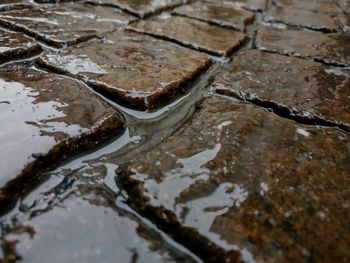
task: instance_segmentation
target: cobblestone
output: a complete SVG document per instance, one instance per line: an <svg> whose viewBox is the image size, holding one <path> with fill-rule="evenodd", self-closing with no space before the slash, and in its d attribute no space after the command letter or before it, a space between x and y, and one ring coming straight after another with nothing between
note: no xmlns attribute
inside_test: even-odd
<svg viewBox="0 0 350 263"><path fill-rule="evenodd" d="M80 6L60 5L59 7L51 9L39 9L18 11L14 11L0 14L0 23L8 28L27 33L37 39L55 47L62 47L66 45L72 45L84 41L115 29L119 26L127 23L133 20L133 18L120 12L119 10L102 7L95 8L90 5Z"/></svg>
<svg viewBox="0 0 350 263"><path fill-rule="evenodd" d="M350 166L350 138L339 131L303 126L292 121L278 118L262 110L246 105L237 104L221 98L210 98L205 101L200 110L189 123L150 151L131 163L124 175L124 184L136 207L142 213L158 217L176 231L179 224L185 229L183 238L199 244L205 238L207 245L216 246L227 252L215 262L235 262L236 258L230 253L239 250L245 262L331 261L346 262L348 257L347 246L350 234L343 229L349 229L349 223L342 219L350 216L348 206L349 194L348 190Z"/></svg>
<svg viewBox="0 0 350 263"><path fill-rule="evenodd" d="M16 66L0 70L1 89L0 116L1 123L6 124L6 132L0 133L1 150L0 155L0 164L1 170L0 187L16 188L20 178L24 181L28 180L39 172L54 168L58 163L72 155L94 147L119 134L123 128L123 119L118 113L95 96L80 84L72 80L66 79L31 68ZM2 191L0 189L0 204L4 207ZM18 178L17 182L11 183L14 178ZM10 198L16 197L16 191Z"/></svg>
<svg viewBox="0 0 350 263"><path fill-rule="evenodd" d="M214 262L350 262L350 217L350 67L349 0L67 0L0 0L0 263L35 262Z"/></svg>
<svg viewBox="0 0 350 263"><path fill-rule="evenodd" d="M29 0L2 0L0 4L0 11L6 11L18 9L22 9L27 8L31 6L29 2Z"/></svg>
<svg viewBox="0 0 350 263"><path fill-rule="evenodd" d="M175 7L181 4L182 0L160 0L162 1L154 0L89 0L89 2L109 5L118 7L142 18L147 17L153 14L159 13L170 8Z"/></svg>
<svg viewBox="0 0 350 263"><path fill-rule="evenodd" d="M228 56L241 45L245 38L244 33L236 32L231 30L208 24L201 21L197 21L189 18L177 16L171 16L169 17L160 17L153 19L140 21L130 27L133 30L166 39L171 40L186 46L218 56Z"/></svg>
<svg viewBox="0 0 350 263"><path fill-rule="evenodd" d="M265 20L269 22L281 22L293 27L303 27L308 29L319 30L325 32L335 32L340 30L338 26L332 17L326 14L312 12L312 11L294 9L290 8L279 7L275 7L270 9Z"/></svg>
<svg viewBox="0 0 350 263"><path fill-rule="evenodd" d="M274 0L274 3L278 6L280 6L288 8L294 8L304 10L308 10L318 12L330 13L337 14L342 13L342 9L332 0L323 0L319 1L311 0Z"/></svg>
<svg viewBox="0 0 350 263"><path fill-rule="evenodd" d="M314 59L318 61L321 61L327 64L343 66L350 66L350 36L336 33L332 34L325 34L318 32L314 32L294 30L287 30L270 27L263 27L258 31L257 38L257 45L259 49L287 55Z"/></svg>
<svg viewBox="0 0 350 263"><path fill-rule="evenodd" d="M208 2L221 3L226 4L224 5L229 5L240 8L243 8L254 11L263 11L265 10L267 5L267 1L265 0L208 0Z"/></svg>
<svg viewBox="0 0 350 263"><path fill-rule="evenodd" d="M201 73L209 67L211 63L210 59L200 54L174 45L161 40L154 39L148 36L140 35L126 31L120 31L108 35L107 40L95 40L82 44L77 47L52 54L43 55L40 60L42 65L54 68L57 71L62 71L78 77L91 85L97 90L108 95L112 98L122 102L130 107L142 109L150 109L159 106L161 99L169 98L183 92L185 85L192 81ZM153 48L157 46L156 50Z"/></svg>
<svg viewBox="0 0 350 263"><path fill-rule="evenodd" d="M340 70L336 70L318 63L298 58L289 58L276 54L267 53L256 50L250 50L239 54L234 59L231 65L217 75L212 86L218 92L225 94L231 94L235 97L240 99L254 102L267 107L272 107L278 113L289 115L292 118L298 117L312 123L324 120L342 127L350 132L350 109L348 101L350 94L350 76ZM298 74L298 78L294 77Z"/></svg>
<svg viewBox="0 0 350 263"><path fill-rule="evenodd" d="M350 17L348 16L342 16L338 18L342 27L343 31L346 33L350 33Z"/></svg>
<svg viewBox="0 0 350 263"><path fill-rule="evenodd" d="M154 239L154 234L150 232L146 225L132 215L127 213L120 209L115 208L114 204L103 197L103 191L87 189L80 189L73 194L53 206L50 210L27 221L22 225L8 231L6 238L2 243L8 246L22 240L16 248L19 255L10 251L6 254L7 258L15 258L19 256L29 262L45 262L49 258L53 258L57 262L110 262L118 258L124 258L128 263L137 260L144 262L193 262L179 252L168 247L160 236L158 241ZM55 248L43 251L43 247ZM80 198L84 193L84 199Z"/></svg>
<svg viewBox="0 0 350 263"><path fill-rule="evenodd" d="M175 9L174 12L176 14L190 17L194 18L215 24L220 26L229 27L242 31L244 31L247 25L252 23L254 19L254 13L244 10L235 8L228 5L217 3L206 3L196 2L192 4L185 5Z"/></svg>
<svg viewBox="0 0 350 263"><path fill-rule="evenodd" d="M40 46L35 42L22 34L0 30L0 64L8 62L15 59L21 59L29 57L34 55L38 55L42 50Z"/></svg>

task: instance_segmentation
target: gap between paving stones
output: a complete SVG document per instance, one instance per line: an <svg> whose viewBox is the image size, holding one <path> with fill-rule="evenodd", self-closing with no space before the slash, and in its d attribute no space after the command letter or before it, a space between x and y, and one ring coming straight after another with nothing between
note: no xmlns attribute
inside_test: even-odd
<svg viewBox="0 0 350 263"><path fill-rule="evenodd" d="M272 106L270 105L260 105L258 106L263 106L265 108L269 108ZM289 115L290 118L289 113L285 115L283 114L282 113L281 117L286 117L287 119ZM314 123L311 125L318 125L320 124L316 124ZM245 100L241 98L240 98L238 99ZM252 41L254 42L254 37ZM251 101L253 103L257 103L252 101ZM333 127L332 124L331 126ZM304 120L300 120L302 121ZM302 123L304 122L300 122Z"/></svg>

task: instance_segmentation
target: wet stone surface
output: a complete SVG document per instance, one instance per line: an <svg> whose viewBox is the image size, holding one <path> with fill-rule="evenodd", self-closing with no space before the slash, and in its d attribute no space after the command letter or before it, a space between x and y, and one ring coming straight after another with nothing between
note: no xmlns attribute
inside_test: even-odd
<svg viewBox="0 0 350 263"><path fill-rule="evenodd" d="M343 12L341 8L337 5L335 1L331 0L273 0L275 4L275 5L287 8L299 9L304 10L308 10L317 12L332 13L338 14Z"/></svg>
<svg viewBox="0 0 350 263"><path fill-rule="evenodd" d="M137 16L143 18L177 6L181 4L183 0L88 0L88 2L109 5L116 6Z"/></svg>
<svg viewBox="0 0 350 263"><path fill-rule="evenodd" d="M328 67L319 63L298 58L288 57L277 54L268 53L256 50L250 50L241 53L234 58L232 63L229 65L216 76L212 87L218 92L222 94L229 94L239 99L253 102L266 107L270 107L278 114L292 118L300 117L300 121L322 123L322 120L328 121L330 125L337 125L350 132L350 107L349 103L350 93L350 74L348 75L340 69Z"/></svg>
<svg viewBox="0 0 350 263"><path fill-rule="evenodd" d="M315 30L319 30L323 32L335 32L340 30L334 19L330 16L326 14L312 12L312 11L296 9L280 7L275 7L270 9L266 17L265 16L265 21L270 22L278 22L286 24L293 27L300 27Z"/></svg>
<svg viewBox="0 0 350 263"><path fill-rule="evenodd" d="M218 3L209 3L195 2L195 3L187 5L182 6L174 10L175 14L186 16L194 18L215 24L221 26L233 28L242 31L244 31L247 25L252 23L254 19L254 13L244 10L235 8L231 6Z"/></svg>
<svg viewBox="0 0 350 263"><path fill-rule="evenodd" d="M350 33L350 16L340 16L338 19L341 25L342 29L345 33Z"/></svg>
<svg viewBox="0 0 350 263"><path fill-rule="evenodd" d="M0 263L36 262L133 262L304 262L313 263L350 262L350 135L350 67L349 0L111 0L0 0Z"/></svg>
<svg viewBox="0 0 350 263"><path fill-rule="evenodd" d="M259 49L287 55L314 59L331 65L350 66L350 35L334 33L328 34L324 34L320 32L315 32L296 30L287 30L270 27L261 27L257 34L256 44Z"/></svg>
<svg viewBox="0 0 350 263"><path fill-rule="evenodd" d="M92 38L104 33L112 31L121 26L125 26L130 21L134 20L134 18L121 12L120 10L107 7L96 7L92 5L72 4L60 5L56 7L48 9L40 9L5 12L0 14L0 24L6 27L14 30L23 32L37 39L55 47L62 47L68 45L72 45Z"/></svg>
<svg viewBox="0 0 350 263"><path fill-rule="evenodd" d="M345 12L348 14L350 14L350 0L338 0L336 1L338 4L344 11Z"/></svg>
<svg viewBox="0 0 350 263"><path fill-rule="evenodd" d="M109 139L118 135L123 130L123 121L121 116L112 108L92 93L84 86L70 79L66 79L31 68L19 66L15 66L0 70L0 122L6 124L0 131L0 164L1 170L0 187L20 187L26 180L30 181L32 176L37 175L39 172L54 168L57 164L70 156L95 147ZM19 181L10 181L16 177ZM0 200L3 194L0 190ZM13 197L18 193L14 192Z"/></svg>
<svg viewBox="0 0 350 263"><path fill-rule="evenodd" d="M41 48L36 42L20 33L5 31L0 29L0 64L2 64L14 60L27 58L32 56L40 54L42 50Z"/></svg>
<svg viewBox="0 0 350 263"><path fill-rule="evenodd" d="M267 1L265 0L208 0L208 2L221 3L226 5L230 5L235 7L242 8L254 11L263 11L265 10L267 5Z"/></svg>
<svg viewBox="0 0 350 263"><path fill-rule="evenodd" d="M199 244L203 238L212 241L218 249L222 249L226 252L219 262L228 262L236 260L229 251L239 251L242 259L249 262L345 262L349 260L348 247L350 240L348 220L343 219L350 217L350 194L348 189L350 168L350 139L348 135L333 129L324 129L313 126L303 126L290 120L284 119L249 105L236 104L226 99L211 97L203 103L198 113L181 129L140 158L131 162L130 166L124 171L123 182L131 198L133 205L142 213L156 217L174 229L180 224L185 228L183 239ZM206 251L207 247L202 247L202 251Z"/></svg>
<svg viewBox="0 0 350 263"><path fill-rule="evenodd" d="M71 49L61 51L57 53L43 55L40 59L40 64L44 66L76 76L88 83L98 91L108 96L133 108L144 109L149 109L157 107L166 101L183 92L187 84L196 79L196 77L210 66L211 62L209 58L194 51L174 45L165 41L155 39L148 36L123 30L109 34L105 40L92 40L88 42Z"/></svg>
<svg viewBox="0 0 350 263"><path fill-rule="evenodd" d="M179 16L168 16L164 17L161 17L140 21L130 26L133 30L169 40L174 41L188 47L215 55L220 56L227 56L240 46L245 39L245 34L228 29L209 24L201 21Z"/></svg>
<svg viewBox="0 0 350 263"><path fill-rule="evenodd" d="M31 7L29 0L1 0L0 5L0 11L6 11L18 9L22 9L26 8Z"/></svg>
<svg viewBox="0 0 350 263"><path fill-rule="evenodd" d="M43 214L37 214L30 220L26 221L10 230L2 239L2 246L8 248L3 257L8 263L12 259L22 259L26 262L47 262L48 258L51 262L60 263L80 262L91 263L99 262L103 263L119 261L121 258L123 262L193 262L180 252L168 247L160 237L156 235L134 216L116 208L114 203L105 199L103 191L90 189L86 187L77 191L55 205Z"/></svg>

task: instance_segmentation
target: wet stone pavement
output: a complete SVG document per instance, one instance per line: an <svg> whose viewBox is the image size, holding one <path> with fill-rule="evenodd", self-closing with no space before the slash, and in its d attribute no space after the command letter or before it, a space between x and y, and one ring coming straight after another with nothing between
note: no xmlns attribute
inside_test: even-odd
<svg viewBox="0 0 350 263"><path fill-rule="evenodd" d="M350 2L346 0L224 0L191 1L149 0L1 0L0 8L0 263L29 262L321 262L350 262Z"/></svg>

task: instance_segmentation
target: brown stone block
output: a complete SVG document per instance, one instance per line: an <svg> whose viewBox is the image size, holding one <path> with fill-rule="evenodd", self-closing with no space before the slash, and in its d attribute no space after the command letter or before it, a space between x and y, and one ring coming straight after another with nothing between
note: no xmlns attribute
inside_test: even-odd
<svg viewBox="0 0 350 263"><path fill-rule="evenodd" d="M93 40L79 45L73 48L41 56L39 63L56 71L80 78L99 92L130 107L144 110L158 107L186 90L189 84L211 65L211 59L197 52L160 40L144 35L122 30L109 34L105 40Z"/></svg>
<svg viewBox="0 0 350 263"><path fill-rule="evenodd" d="M208 24L204 22L180 16L171 16L167 17L161 17L140 21L130 26L132 30L165 39L170 40L188 47L215 55L220 56L227 56L240 46L245 39L245 34L213 25Z"/></svg>
<svg viewBox="0 0 350 263"><path fill-rule="evenodd" d="M71 4L67 4L49 9L29 9L25 10L0 13L0 24L14 30L23 32L39 40L56 47L63 47L67 45L72 45L92 38L104 33L112 31L121 26L128 24L128 22L134 20L134 18L121 12L120 10L106 7L96 7L92 5Z"/></svg>
<svg viewBox="0 0 350 263"><path fill-rule="evenodd" d="M257 46L259 49L291 56L293 56L313 59L330 65L349 66L350 64L350 35L333 33L331 34L324 34L320 32L315 32L296 30L286 30L270 27L262 27L258 32L256 40Z"/></svg>
<svg viewBox="0 0 350 263"><path fill-rule="evenodd" d="M212 97L205 100L200 109L186 125L140 158L136 158L124 172L121 180L128 191L131 203L143 214L155 218L167 226L167 230L179 235L191 244L204 244L199 253L211 252L222 256L212 262L234 262L238 258L231 253L238 251L245 262L347 262L349 258L350 223L343 218L350 218L349 202L350 196L348 189L350 182L350 136L337 130L304 125L279 117L250 105L232 102L228 99ZM209 262L210 258L203 257Z"/></svg>
<svg viewBox="0 0 350 263"><path fill-rule="evenodd" d="M225 5L220 3L195 2L188 5L184 5L174 10L174 13L179 15L186 16L207 22L221 26L236 29L244 32L247 25L253 22L254 18L254 13L244 10L233 7L229 5Z"/></svg>
<svg viewBox="0 0 350 263"><path fill-rule="evenodd" d="M42 51L42 48L34 41L20 33L17 33L8 31L0 30L0 64L8 62L12 60L22 59L37 55Z"/></svg>

